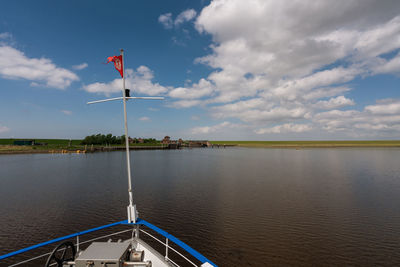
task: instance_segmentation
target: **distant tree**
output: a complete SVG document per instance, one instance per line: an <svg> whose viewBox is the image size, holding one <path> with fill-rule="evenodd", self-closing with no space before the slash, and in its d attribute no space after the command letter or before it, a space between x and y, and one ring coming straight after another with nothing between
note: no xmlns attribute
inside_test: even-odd
<svg viewBox="0 0 400 267"><path fill-rule="evenodd" d="M117 144L122 145L120 144L125 144L125 137L124 135L120 136L114 136L111 134L104 135L99 133L100 134L96 134L88 136L87 136L82 140L81 144L84 145L102 145L113 144ZM160 143L154 138L149 138L145 139L137 138L132 138L130 139L132 143L140 143L139 139L143 140L143 143Z"/></svg>
<svg viewBox="0 0 400 267"><path fill-rule="evenodd" d="M116 144L122 144L126 141L125 140L124 136L114 136L111 134L103 135L105 134L98 134L94 135L87 136L82 140L81 144L86 145L97 145Z"/></svg>

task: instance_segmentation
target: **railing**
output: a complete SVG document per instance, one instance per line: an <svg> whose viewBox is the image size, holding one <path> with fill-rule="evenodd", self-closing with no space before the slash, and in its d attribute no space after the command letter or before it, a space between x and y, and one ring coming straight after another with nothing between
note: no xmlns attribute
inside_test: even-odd
<svg viewBox="0 0 400 267"><path fill-rule="evenodd" d="M132 231L135 231L135 229L129 229L98 237L83 242L79 242L79 237L83 235L104 229L119 225L143 225L151 229L166 238L165 243L159 239L147 232L142 229L138 229L142 232L155 240L165 246L165 259L170 262L176 266L180 266L168 257L168 251L169 249L173 251L178 255L194 266L199 266L169 245L169 240L173 242L201 262L201 264L207 263L213 266L217 266L201 254L180 240L161 229L142 219L138 219L136 224L129 223L126 220L102 226L94 228L84 231L58 238L45 242L41 243L16 251L0 256L0 262L5 259L11 257L48 245L76 237L76 243L77 251L79 251L79 246L83 244L104 238ZM8 266L17 266L46 256L52 254L50 252L13 264ZM132 233L133 238L133 232Z"/></svg>
<svg viewBox="0 0 400 267"><path fill-rule="evenodd" d="M147 232L141 229L140 228L140 232L144 233L150 237L157 241L161 244L165 246L165 258L168 262L169 261L174 264L174 265L179 267L179 265L170 259L168 257L168 249L170 249L172 250L187 261L194 266L198 267L196 266L198 265L194 263L182 254L173 248L168 245L168 238L166 238L166 242L165 243L159 239Z"/></svg>
<svg viewBox="0 0 400 267"><path fill-rule="evenodd" d="M170 240L183 249L198 260L203 264L208 263L213 266L217 266L201 254L174 236L159 228L144 220L138 218L137 223L137 224L146 226L147 227L151 229L165 237L165 238ZM173 250L174 249L168 246L166 249L167 251L168 247Z"/></svg>

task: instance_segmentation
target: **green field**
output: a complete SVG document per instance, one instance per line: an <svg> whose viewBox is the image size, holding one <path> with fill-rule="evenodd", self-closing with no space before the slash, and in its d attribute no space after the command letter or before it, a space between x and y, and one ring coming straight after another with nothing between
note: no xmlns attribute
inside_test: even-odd
<svg viewBox="0 0 400 267"><path fill-rule="evenodd" d="M226 145L231 145L245 147L284 147L291 148L314 147L369 147L400 147L400 140L379 140L369 141L364 140L360 141L209 141L213 144Z"/></svg>
<svg viewBox="0 0 400 267"><path fill-rule="evenodd" d="M16 140L35 140L35 142L40 143L46 143L49 145L53 145L68 146L70 140L68 139L32 139L26 138L28 139L0 139L0 145L13 145L13 142ZM74 139L76 140L71 140L71 145L81 145L79 144L83 141L82 140L78 140Z"/></svg>
<svg viewBox="0 0 400 267"><path fill-rule="evenodd" d="M70 140L68 139L32 139L26 138L28 139L0 139L0 145L13 145L14 140L33 140L37 143L47 144L47 146L60 146L65 147L69 145ZM155 142L157 143L143 143L131 144L131 146L153 146L162 144L159 142ZM84 146L82 145L81 144L82 140L80 139L72 139L71 142L71 146ZM112 146L122 146L125 144L116 144L118 145L113 144Z"/></svg>
<svg viewBox="0 0 400 267"><path fill-rule="evenodd" d="M368 141L363 141L209 141L213 144L232 146L247 147L270 148L293 148L297 149L304 148L328 148L351 147L400 147L400 140L382 140ZM36 143L46 144L48 145L20 146L13 145L14 140L23 140L21 139L0 139L0 154L27 153L58 153L66 150L72 152L86 150L90 151L92 147L91 145L81 145L82 140L71 140L71 145L69 145L70 140L66 139L34 139ZM133 147L143 148L148 147L162 147L161 143L158 141L155 143L138 143L129 145ZM94 150L106 150L104 145L93 145ZM110 146L114 147L123 148L124 144L119 144Z"/></svg>
<svg viewBox="0 0 400 267"><path fill-rule="evenodd" d="M82 151L86 149L91 150L92 145L81 145L82 140L76 139L71 141L71 145L69 139L30 139L0 139L0 154L28 153L58 153L66 150L67 151L75 152L78 150ZM40 143L40 145L33 145L35 146L27 145L25 146L13 145L15 140L35 140L36 143ZM139 143L129 145L132 147L160 147L162 146L160 142L155 143ZM111 147L123 147L125 144L115 144ZM99 148L106 147L105 145L94 145L93 148Z"/></svg>

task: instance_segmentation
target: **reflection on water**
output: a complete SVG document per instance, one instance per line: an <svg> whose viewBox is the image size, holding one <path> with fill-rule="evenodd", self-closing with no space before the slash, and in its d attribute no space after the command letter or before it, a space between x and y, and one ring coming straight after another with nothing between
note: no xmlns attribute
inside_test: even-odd
<svg viewBox="0 0 400 267"><path fill-rule="evenodd" d="M190 245L221 266L237 266L241 263L253 266L272 265L400 265L400 149L309 149L305 150L228 148L224 149L203 149L160 151L133 151L134 181L134 195L141 217L164 229ZM0 155L0 254L81 230L125 219L128 199L124 152L111 152L82 155Z"/></svg>

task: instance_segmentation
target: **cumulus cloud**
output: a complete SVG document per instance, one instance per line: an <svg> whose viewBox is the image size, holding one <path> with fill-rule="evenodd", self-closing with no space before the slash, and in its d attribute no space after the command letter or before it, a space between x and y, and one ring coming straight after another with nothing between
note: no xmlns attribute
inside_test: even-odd
<svg viewBox="0 0 400 267"><path fill-rule="evenodd" d="M72 68L76 70L80 70L84 69L88 67L88 64L84 62L84 63L72 66Z"/></svg>
<svg viewBox="0 0 400 267"><path fill-rule="evenodd" d="M400 54L397 55L397 56L389 60L380 59L381 64L376 65L373 71L376 74L383 74L388 73L399 74L400 72Z"/></svg>
<svg viewBox="0 0 400 267"><path fill-rule="evenodd" d="M9 128L5 126L0 124L0 133L4 133L10 131L10 128Z"/></svg>
<svg viewBox="0 0 400 267"><path fill-rule="evenodd" d="M191 20L195 18L197 13L196 12L194 9L187 9L179 14L176 18L174 22L174 25L177 26L183 23Z"/></svg>
<svg viewBox="0 0 400 267"><path fill-rule="evenodd" d="M392 115L399 114L400 116L400 102L399 100L389 99L385 99L387 100L382 100L378 101L376 105L370 105L365 107L366 111L376 115Z"/></svg>
<svg viewBox="0 0 400 267"><path fill-rule="evenodd" d="M12 38L12 35L11 34L7 32L2 32L4 33L0 33L0 40L3 39L8 39Z"/></svg>
<svg viewBox="0 0 400 267"><path fill-rule="evenodd" d="M324 101L319 101L313 106L318 109L333 109L342 108L342 107L355 105L354 101L343 96L337 96L339 97L328 99L330 100Z"/></svg>
<svg viewBox="0 0 400 267"><path fill-rule="evenodd" d="M136 70L128 69L125 70L125 76L126 88L130 88L133 92L132 93L137 93L149 95L153 95L151 96L162 94L168 91L168 88L160 85L159 83L154 83L152 82L154 75L152 70L145 66L139 66ZM114 79L113 81L106 83L98 82L83 86L84 90L91 93L103 94L109 96L114 93L120 93L122 89L122 79Z"/></svg>
<svg viewBox="0 0 400 267"><path fill-rule="evenodd" d="M24 79L32 81L32 85L43 85L49 87L60 89L64 89L69 86L73 82L79 80L79 77L71 71L57 66L49 59L45 58L29 58L22 52L10 46L4 45L0 45L0 75L6 79Z"/></svg>
<svg viewBox="0 0 400 267"><path fill-rule="evenodd" d="M173 101L166 105L169 107L178 108L188 108L200 105L202 104L202 101L200 100L181 100L177 101Z"/></svg>
<svg viewBox="0 0 400 267"><path fill-rule="evenodd" d="M213 85L208 81L204 79L201 79L197 84L193 84L192 86L187 88L183 87L179 87L174 89L169 92L169 96L174 98L189 99L200 98L205 96L209 96L212 94L213 90Z"/></svg>
<svg viewBox="0 0 400 267"><path fill-rule="evenodd" d="M165 13L167 14L163 14L159 16L158 21L167 29L171 29L173 26L172 14L170 13Z"/></svg>
<svg viewBox="0 0 400 267"><path fill-rule="evenodd" d="M268 106L268 105L251 108L249 106L253 105L257 105L256 101L255 101L249 105L249 101L241 101L236 103L232 104L215 107L213 110L212 116L219 119L226 118L238 118L244 122L253 123L261 123L282 122L300 120L305 119L303 118L310 119L310 111L307 107L301 106L285 107L281 106L273 107Z"/></svg>
<svg viewBox="0 0 400 267"><path fill-rule="evenodd" d="M204 64L214 69L208 77L202 79L202 83L209 82L208 90L204 92L193 86L186 86L170 94L171 97L190 99L190 103L185 100L186 106L203 105L210 107L211 116L216 119L238 119L253 127L257 133L296 132L316 130L335 131L347 131L354 135L357 130L369 128L373 132L395 130L399 128L393 124L396 114L400 116L397 102L367 106L363 111L354 110L344 111L339 109L355 105L356 99L346 98L343 94L351 90L349 83L358 77L364 77L384 73L400 73L400 54L391 57L386 55L400 48L400 2L369 0L340 1L333 5L331 1L305 1L234 0L228 1L214 0L200 12L195 22L196 29L202 34L210 34L212 38L211 53L195 60L196 63ZM295 121L305 121L305 124L294 124ZM266 125L261 128L254 125Z"/></svg>
<svg viewBox="0 0 400 267"><path fill-rule="evenodd" d="M68 110L62 110L60 111L66 115L72 115L72 111Z"/></svg>
<svg viewBox="0 0 400 267"><path fill-rule="evenodd" d="M366 106L363 111L353 110L348 110L344 111L340 110L333 110L319 113L314 116L313 119L314 124L322 129L331 132L345 132L359 137L366 136L376 136L378 134L390 136L398 136L400 129L400 99L387 99L378 101L375 105Z"/></svg>
<svg viewBox="0 0 400 267"><path fill-rule="evenodd" d="M139 120L142 121L150 121L150 118L145 116L144 117L140 117Z"/></svg>
<svg viewBox="0 0 400 267"><path fill-rule="evenodd" d="M198 127L192 128L191 133L196 135L201 134L206 134L218 132L223 130L228 129L239 128L243 126L239 124L234 124L230 122L226 121L219 124L211 126Z"/></svg>
<svg viewBox="0 0 400 267"><path fill-rule="evenodd" d="M184 23L192 20L196 17L197 13L194 9L187 9L180 13L175 19L175 21L172 17L172 13L166 13L159 16L158 21L167 29L171 29L175 26L176 27Z"/></svg>
<svg viewBox="0 0 400 267"><path fill-rule="evenodd" d="M399 22L395 10L400 11L400 6L393 1L382 2L378 1L341 1L344 3L332 5L330 1L319 1L317 5L314 1L271 1L251 0L247 2L238 0L228 1L214 0L206 7L202 11L196 21L196 26L199 31L210 33L214 39L213 54L202 58L202 61L212 66L224 69L228 67L239 71L268 73L271 78L280 79L284 77L301 77L309 74L321 67L348 56L371 57L390 51L398 47L398 39L395 34L399 32Z"/></svg>
<svg viewBox="0 0 400 267"><path fill-rule="evenodd" d="M297 124L287 123L289 124L285 124L272 127L268 128L264 128L256 130L255 133L257 134L274 133L272 134L287 133L298 133L307 132L312 130L312 126L311 126L307 124Z"/></svg>
<svg viewBox="0 0 400 267"><path fill-rule="evenodd" d="M400 2L393 0L382 1L376 0L337 0L334 4L329 0L278 1L268 0L213 0L197 14L194 10L186 10L174 18L170 12L159 16L159 22L169 29L180 26L185 22L194 20L198 33L212 36L212 42L206 55L194 60L194 64L203 64L210 68L210 73L194 82L190 81L177 88L166 87L152 82L153 76L150 70L146 70L150 77L139 77L139 70L131 71L131 84L137 79L146 82L149 89L167 96L172 100L166 105L176 108L201 107L209 111L210 118L223 123L193 128L194 133L212 133L230 131L230 127L235 124L229 121L240 121L242 129L251 129L252 133L264 134L324 131L328 133L342 132L354 136L368 132L377 136L393 134L398 130L400 113L398 100L387 100L353 110L348 109L357 102L357 94L352 94L352 100L345 95L353 89L355 80L380 74L400 74ZM107 84L102 83L85 86L87 91L106 93L119 92L121 87L119 79Z"/></svg>

